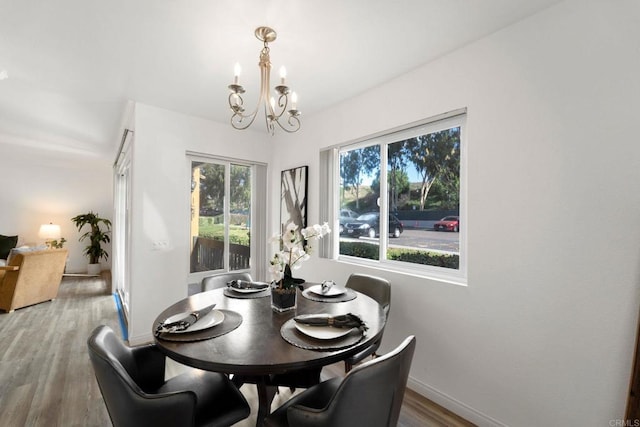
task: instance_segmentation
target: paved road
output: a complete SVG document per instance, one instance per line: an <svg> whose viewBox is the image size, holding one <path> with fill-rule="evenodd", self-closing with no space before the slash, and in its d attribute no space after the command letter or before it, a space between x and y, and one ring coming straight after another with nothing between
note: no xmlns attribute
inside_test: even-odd
<svg viewBox="0 0 640 427"><path fill-rule="evenodd" d="M422 249L429 249L441 251L459 253L459 233L455 232L439 232L428 230L405 229L399 238L389 238L389 245L392 247L400 247ZM341 236L341 240L348 241L356 241L359 239ZM361 237L360 240L373 241L378 240L365 237Z"/></svg>

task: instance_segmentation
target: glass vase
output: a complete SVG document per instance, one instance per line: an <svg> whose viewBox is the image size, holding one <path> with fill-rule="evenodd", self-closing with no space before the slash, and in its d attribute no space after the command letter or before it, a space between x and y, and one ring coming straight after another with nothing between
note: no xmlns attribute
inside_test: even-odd
<svg viewBox="0 0 640 427"><path fill-rule="evenodd" d="M296 309L297 303L297 287L289 288L283 288L280 286L280 282L279 282L272 286L271 293L271 306L273 311L280 313Z"/></svg>

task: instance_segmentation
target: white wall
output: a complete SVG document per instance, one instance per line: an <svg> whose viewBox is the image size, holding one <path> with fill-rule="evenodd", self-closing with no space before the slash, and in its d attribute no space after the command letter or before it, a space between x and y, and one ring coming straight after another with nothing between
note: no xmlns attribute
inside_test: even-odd
<svg viewBox="0 0 640 427"><path fill-rule="evenodd" d="M107 218L112 219L112 178L111 159L97 157L75 152L64 152L60 153L6 144L0 146L0 169L3 179L2 188L0 192L0 235L19 235L19 244L41 245L44 241L38 237L39 225L52 222L61 226L62 236L67 239L65 246L69 251L66 273L85 273L89 259L82 253L88 242L78 242L80 234L70 219L75 216L92 210ZM110 268L111 259L101 260L104 268ZM111 256L111 246L106 244L105 248Z"/></svg>
<svg viewBox="0 0 640 427"><path fill-rule="evenodd" d="M310 166L309 223L318 221L318 152L323 148L457 108L468 107L468 213L469 273L466 287L314 258L300 270L300 276L313 280L345 280L352 271L365 271L389 278L393 284L391 314L383 345L388 350L410 334L417 335L418 344L411 373L411 386L481 425L542 426L574 425L605 426L624 415L639 305L640 221L640 149L635 132L640 110L640 25L638 1L575 1L568 1L477 42L321 114L306 119L296 139L279 139L278 153L271 169L274 188L279 169L306 164ZM271 227L277 227L277 204L271 210Z"/></svg>
<svg viewBox="0 0 640 427"><path fill-rule="evenodd" d="M142 104L135 104L135 132L133 145L132 178L132 232L129 338L132 343L144 342L151 337L152 323L162 309L187 296L187 287L189 272L189 241L191 168L185 152L190 151L264 163L268 163L273 151L263 132L234 130L230 126L180 114ZM167 242L167 247L162 250L153 250L153 243L157 241Z"/></svg>

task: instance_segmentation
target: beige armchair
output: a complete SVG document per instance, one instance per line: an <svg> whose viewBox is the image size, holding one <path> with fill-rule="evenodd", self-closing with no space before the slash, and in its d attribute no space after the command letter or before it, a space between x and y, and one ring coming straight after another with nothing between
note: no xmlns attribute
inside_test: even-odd
<svg viewBox="0 0 640 427"><path fill-rule="evenodd" d="M52 249L50 250L41 250L30 252L16 253L9 259L7 266L0 266L0 309L10 313L16 309L46 301L56 298L64 270L68 252L66 249Z"/></svg>

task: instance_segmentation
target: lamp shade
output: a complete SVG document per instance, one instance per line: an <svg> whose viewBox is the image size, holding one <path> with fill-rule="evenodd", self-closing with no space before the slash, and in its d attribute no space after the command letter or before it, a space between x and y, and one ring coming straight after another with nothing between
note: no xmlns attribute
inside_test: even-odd
<svg viewBox="0 0 640 427"><path fill-rule="evenodd" d="M51 224L45 224L41 225L39 231L38 236L42 239L49 240L53 240L60 239L61 235L61 229L59 225L54 224L50 223Z"/></svg>

